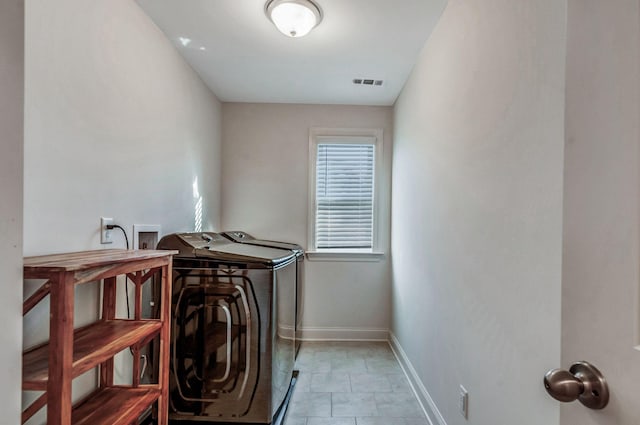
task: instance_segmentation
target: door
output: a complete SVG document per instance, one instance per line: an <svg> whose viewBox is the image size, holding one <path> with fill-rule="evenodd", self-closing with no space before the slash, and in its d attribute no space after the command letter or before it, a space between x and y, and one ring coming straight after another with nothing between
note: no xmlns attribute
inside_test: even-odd
<svg viewBox="0 0 640 425"><path fill-rule="evenodd" d="M609 405L602 410L590 410L577 402L562 404L560 425L634 425L640 423L640 351L635 347L639 345L639 256L638 245L639 197L638 162L639 83L639 9L637 0L605 2L598 0L568 0L568 19L566 106L562 313L562 368L568 368L573 361L586 360L598 367L608 381L611 393Z"/></svg>

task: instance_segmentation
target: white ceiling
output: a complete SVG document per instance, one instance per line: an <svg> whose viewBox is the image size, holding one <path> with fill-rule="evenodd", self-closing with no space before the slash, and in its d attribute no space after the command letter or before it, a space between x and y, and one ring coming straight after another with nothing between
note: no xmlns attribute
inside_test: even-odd
<svg viewBox="0 0 640 425"><path fill-rule="evenodd" d="M293 39L282 35L263 13L266 0L136 0L139 4L173 43L188 62L199 74L221 101L329 104L390 105L394 103L408 76L424 44L446 4L445 0L317 0L325 15L321 24L305 37ZM354 78L384 79L382 87L356 85L352 82ZM184 46L180 39L188 38L192 41Z"/></svg>

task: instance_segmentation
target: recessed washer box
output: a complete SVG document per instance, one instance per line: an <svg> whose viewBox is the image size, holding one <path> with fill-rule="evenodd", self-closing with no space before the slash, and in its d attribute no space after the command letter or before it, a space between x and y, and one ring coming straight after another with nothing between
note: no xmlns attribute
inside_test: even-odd
<svg viewBox="0 0 640 425"><path fill-rule="evenodd" d="M161 225L135 224L133 226L133 249L155 249L159 240L161 229Z"/></svg>

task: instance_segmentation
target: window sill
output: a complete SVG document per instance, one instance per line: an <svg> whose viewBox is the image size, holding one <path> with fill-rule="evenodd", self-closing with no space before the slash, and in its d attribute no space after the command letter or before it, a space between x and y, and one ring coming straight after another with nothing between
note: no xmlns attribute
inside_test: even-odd
<svg viewBox="0 0 640 425"><path fill-rule="evenodd" d="M309 261L324 261L347 262L377 262L381 261L385 258L385 254L382 252L341 252L319 251L307 251L306 256Z"/></svg>

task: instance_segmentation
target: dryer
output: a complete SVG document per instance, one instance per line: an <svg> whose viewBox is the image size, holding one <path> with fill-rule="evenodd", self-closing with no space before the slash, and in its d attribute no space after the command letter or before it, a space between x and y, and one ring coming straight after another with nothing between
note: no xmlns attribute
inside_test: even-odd
<svg viewBox="0 0 640 425"><path fill-rule="evenodd" d="M295 323L296 357L299 351L302 338L302 324L304 309L304 250L300 245L286 242L258 239L251 235L243 231L227 231L219 233L233 242L257 246L269 247L278 249L289 250L295 253L296 257L296 319Z"/></svg>

